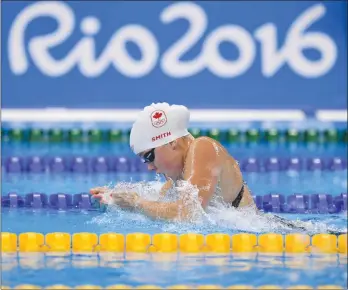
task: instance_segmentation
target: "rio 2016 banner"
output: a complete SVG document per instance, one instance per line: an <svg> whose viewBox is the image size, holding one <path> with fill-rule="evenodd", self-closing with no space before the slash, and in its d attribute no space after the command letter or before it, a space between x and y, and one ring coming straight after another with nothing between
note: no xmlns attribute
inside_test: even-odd
<svg viewBox="0 0 348 290"><path fill-rule="evenodd" d="M66 1L14 2L2 2L2 108L31 108L54 107L83 108L139 108L152 102L163 101L186 105L193 108L302 109L306 110L346 108L347 83L346 34L347 9L345 1L319 2L311 1L223 2L148 2Z"/></svg>

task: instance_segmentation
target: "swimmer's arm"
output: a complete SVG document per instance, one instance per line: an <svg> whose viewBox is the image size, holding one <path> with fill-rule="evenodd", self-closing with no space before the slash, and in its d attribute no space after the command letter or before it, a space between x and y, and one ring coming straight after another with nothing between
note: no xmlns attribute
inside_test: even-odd
<svg viewBox="0 0 348 290"><path fill-rule="evenodd" d="M214 194L220 172L220 166L218 156L219 153L218 150L212 142L208 139L203 138L195 142L193 150L192 150L185 167L183 177L191 184L197 187L199 191L198 196L202 206L205 209L208 205L211 199Z"/></svg>
<svg viewBox="0 0 348 290"><path fill-rule="evenodd" d="M182 201L172 202L162 202L152 201L146 200L141 198L138 203L137 208L141 210L144 214L152 218L158 218L170 220L177 219L186 219L188 215L188 211L186 207L184 207Z"/></svg>
<svg viewBox="0 0 348 290"><path fill-rule="evenodd" d="M169 189L173 186L173 181L165 176L166 180L167 180L163 186L162 187L160 191L160 198L163 198L166 194Z"/></svg>

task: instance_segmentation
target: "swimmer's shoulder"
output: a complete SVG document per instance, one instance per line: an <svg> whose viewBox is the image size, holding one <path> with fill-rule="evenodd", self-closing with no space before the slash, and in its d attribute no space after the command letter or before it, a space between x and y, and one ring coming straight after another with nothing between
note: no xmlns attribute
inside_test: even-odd
<svg viewBox="0 0 348 290"><path fill-rule="evenodd" d="M186 156L184 168L182 176L184 180L198 179L199 181L211 179L212 171L216 177L215 172L220 170L222 165L220 150L216 143L214 139L208 137L203 136L195 139L191 143L188 152Z"/></svg>
<svg viewBox="0 0 348 290"><path fill-rule="evenodd" d="M217 141L216 140L211 138L207 136L200 136L202 137L198 137L193 140L193 144L199 144L201 146L211 146L213 144L217 144L221 146L221 144Z"/></svg>
<svg viewBox="0 0 348 290"><path fill-rule="evenodd" d="M234 164L236 161L235 159L228 151L220 142L216 140L206 136L202 136L202 137L195 138L193 142L193 148L199 147L200 148L199 152L200 151L204 153L204 155L209 154L213 154L219 157L220 161L224 161L228 160L233 162Z"/></svg>
<svg viewBox="0 0 348 290"><path fill-rule="evenodd" d="M203 150L207 150L212 149L214 148L215 140L209 137L205 136L201 136L201 137L196 138L193 140L191 145L190 148L195 151L203 149Z"/></svg>
<svg viewBox="0 0 348 290"><path fill-rule="evenodd" d="M212 158L223 155L226 153L228 154L225 148L217 141L211 138L206 136L202 136L202 137L195 138L192 142L190 147L189 154L188 154L190 158L200 158L204 157L204 159L209 159L210 156Z"/></svg>
<svg viewBox="0 0 348 290"><path fill-rule="evenodd" d="M222 144L218 141L209 137L205 136L200 136L202 137L195 138L193 142L194 148L197 147L210 151L215 150L213 151L217 154L224 152L227 153L227 151Z"/></svg>

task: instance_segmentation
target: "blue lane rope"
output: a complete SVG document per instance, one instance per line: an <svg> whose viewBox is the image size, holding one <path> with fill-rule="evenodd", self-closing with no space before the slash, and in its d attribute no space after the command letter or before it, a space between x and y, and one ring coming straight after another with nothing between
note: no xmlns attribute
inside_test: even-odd
<svg viewBox="0 0 348 290"><path fill-rule="evenodd" d="M282 213L307 214L333 214L347 211L347 193L343 193L335 196L328 194L295 194L289 195L277 194L257 195L253 196L256 206L265 212ZM11 192L1 197L1 204L3 209L7 208L13 210L23 208L27 208L47 210L79 210L96 211L104 208L88 193L71 194L61 193L49 194L41 193L30 193L22 195L15 192Z"/></svg>
<svg viewBox="0 0 348 290"><path fill-rule="evenodd" d="M65 172L76 173L105 173L109 172L130 173L135 173L137 172L144 173L148 172L147 166L139 158L124 156L96 156L92 157L84 156L30 156L26 157L16 156L10 156L2 158L2 169L7 173L42 173L47 172L52 174ZM294 157L282 158L278 157L260 158L243 158L240 160L237 159L243 172L269 172L292 171L341 171L347 169L347 159L343 157L338 156L336 157L325 158L313 157L308 158L300 157Z"/></svg>

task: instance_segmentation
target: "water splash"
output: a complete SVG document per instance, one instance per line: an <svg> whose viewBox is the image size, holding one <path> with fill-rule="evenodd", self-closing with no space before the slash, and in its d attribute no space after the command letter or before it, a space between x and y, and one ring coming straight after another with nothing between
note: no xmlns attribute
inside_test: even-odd
<svg viewBox="0 0 348 290"><path fill-rule="evenodd" d="M284 234L294 232L302 232L308 234L331 232L347 232L347 227L334 225L338 219L345 219L342 224L346 225L347 221L347 215L325 216L319 220L313 216L308 219L308 215L303 216L301 221L296 215L289 215L285 218L269 213L260 212L251 207L243 208L235 208L230 205L224 203L220 196L214 196L206 210L203 209L199 200L197 188L187 182L183 181L179 182L177 186L167 191L164 197L160 197L160 190L163 184L158 180L151 182L141 182L135 183L121 182L116 185L108 185L109 190L105 195L105 200L108 205L107 211L99 216L93 218L90 222L112 230L117 230L122 229L123 232L131 232L135 230L139 227L142 231L147 230L151 232L171 232L175 233L196 232L204 233L219 232L233 233L238 232L246 232L255 233L274 232ZM181 218L171 221L164 221L159 219L153 220L139 213L122 210L117 206L112 204L110 193L115 192L126 194L134 191L147 200L170 202L176 201L180 197L184 200L185 206L189 208L191 213L188 220L182 222Z"/></svg>

